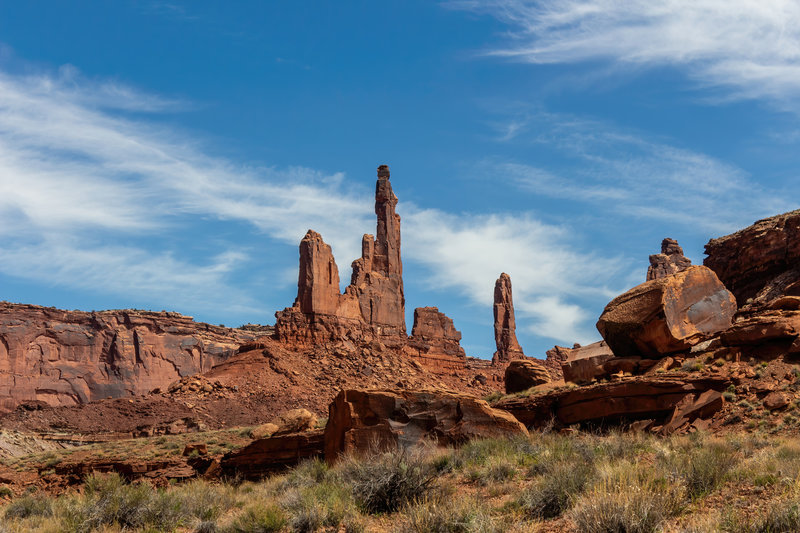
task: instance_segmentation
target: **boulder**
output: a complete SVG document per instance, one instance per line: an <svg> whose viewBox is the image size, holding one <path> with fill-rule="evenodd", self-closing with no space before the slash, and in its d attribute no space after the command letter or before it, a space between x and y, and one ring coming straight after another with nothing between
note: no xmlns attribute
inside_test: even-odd
<svg viewBox="0 0 800 533"><path fill-rule="evenodd" d="M529 359L524 360L515 360L510 362L507 367L504 374L505 390L507 394L523 391L540 384L548 383L552 380L547 370L542 364Z"/></svg>
<svg viewBox="0 0 800 533"><path fill-rule="evenodd" d="M672 434L687 425L699 419L704 419L709 417L721 410L724 404L724 399L720 391L713 390L708 390L698 394L688 394L677 403L670 418L660 431L663 434Z"/></svg>
<svg viewBox="0 0 800 533"><path fill-rule="evenodd" d="M691 266L691 261L683 255L683 250L678 244L676 240L669 238L664 238L661 244L661 253L648 256L650 264L647 272L646 281L660 279L685 270Z"/></svg>
<svg viewBox="0 0 800 533"><path fill-rule="evenodd" d="M751 298L760 303L767 303L781 296L800 296L800 209L791 212L760 220L748 227L730 235L710 240L705 247L705 251L708 256L704 261L704 265L712 269L729 290L734 294L739 305L744 305Z"/></svg>
<svg viewBox="0 0 800 533"><path fill-rule="evenodd" d="M491 407L484 401L468 395L434 390L342 390L329 406L329 418L325 430L325 457L328 462L334 462L343 454L368 452L376 448L407 448L429 441L442 446L459 445L473 438L504 437L528 433L521 423L508 413Z"/></svg>
<svg viewBox="0 0 800 533"><path fill-rule="evenodd" d="M548 370L553 380L555 381L563 379L563 375L562 366L569 356L572 350L582 346L576 342L572 348L569 348L556 345L551 349L546 351L546 357L543 364Z"/></svg>
<svg viewBox="0 0 800 533"><path fill-rule="evenodd" d="M525 356L515 334L515 317L512 294L511 278L507 273L502 273L495 283L494 296L494 331L497 349L493 357L493 363L507 362L513 359L523 359Z"/></svg>
<svg viewBox="0 0 800 533"><path fill-rule="evenodd" d="M188 456L194 453L197 455L207 455L208 451L206 443L189 443L186 444L182 453L183 456Z"/></svg>
<svg viewBox="0 0 800 533"><path fill-rule="evenodd" d="M758 345L772 340L793 339L800 335L800 312L787 312L774 311L751 316L737 322L721 334L721 339L725 345Z"/></svg>
<svg viewBox="0 0 800 533"><path fill-rule="evenodd" d="M639 356L649 358L660 358L664 355L688 349L708 336L730 327L732 318L737 309L735 299L711 270L703 266L695 266L667 277L646 282L613 299L606 307L597 324L597 328L614 354L620 357Z"/></svg>
<svg viewBox="0 0 800 533"><path fill-rule="evenodd" d="M261 478L269 474L282 471L296 465L305 460L322 457L324 448L324 434L322 430L315 430L302 433L288 434L255 440L245 447L227 454L220 460L220 473L229 477L237 476L250 480Z"/></svg>
<svg viewBox="0 0 800 533"><path fill-rule="evenodd" d="M318 420L316 415L305 409L301 408L288 411L280 415L270 422L278 428L271 435L276 436L284 434L307 431L315 428Z"/></svg>
<svg viewBox="0 0 800 533"><path fill-rule="evenodd" d="M580 346L569 351L567 358L562 364L562 371L565 381L579 384L586 383L605 376L608 372L604 367L605 363L615 356L604 340L584 346Z"/></svg>
<svg viewBox="0 0 800 533"><path fill-rule="evenodd" d="M775 391L770 393L764 398L763 403L765 408L771 411L782 409L788 406L791 402L792 397L787 392Z"/></svg>
<svg viewBox="0 0 800 533"><path fill-rule="evenodd" d="M254 439L261 439L266 438L271 436L278 431L279 427L273 423L266 423L260 425L253 429L250 433L250 437Z"/></svg>

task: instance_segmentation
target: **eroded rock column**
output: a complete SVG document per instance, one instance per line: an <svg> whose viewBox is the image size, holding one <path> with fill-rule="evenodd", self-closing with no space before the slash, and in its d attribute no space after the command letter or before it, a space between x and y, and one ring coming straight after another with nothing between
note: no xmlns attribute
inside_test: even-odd
<svg viewBox="0 0 800 533"><path fill-rule="evenodd" d="M494 364L507 362L513 359L523 359L525 356L517 340L515 332L515 319L510 276L503 272L496 282L494 292L494 330L497 350L492 358Z"/></svg>
<svg viewBox="0 0 800 533"><path fill-rule="evenodd" d="M691 261L683 255L683 251L676 240L670 238L666 238L662 241L660 254L654 254L649 256L650 265L647 272L646 281L663 278L676 273L684 271L691 266Z"/></svg>

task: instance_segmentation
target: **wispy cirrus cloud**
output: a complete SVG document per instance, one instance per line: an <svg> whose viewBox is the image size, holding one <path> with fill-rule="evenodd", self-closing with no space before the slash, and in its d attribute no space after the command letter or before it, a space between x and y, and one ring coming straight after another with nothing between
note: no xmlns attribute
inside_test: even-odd
<svg viewBox="0 0 800 533"><path fill-rule="evenodd" d="M126 88L114 92L82 78L72 68L56 76L16 76L0 73L0 235L0 274L43 283L104 292L146 300L159 307L179 306L188 310L250 310L263 316L271 314L235 277L248 262L247 246L218 237L219 245L202 260L185 258L177 235L204 219L243 224L294 247L308 228L317 229L332 245L345 281L349 262L360 254L360 234L375 231L371 191L346 179L341 173L327 174L301 167L280 169L244 165L206 154L195 135L163 127L145 113L162 110L151 102L167 101ZM513 274L521 328L568 343L593 337L585 298L608 299L602 284L616 268L616 259L600 259L573 249L568 229L542 223L532 214L452 214L402 203L405 260L422 265L429 275L423 280L405 280L457 294L469 301L490 308L493 282L502 270ZM282 270L265 274L279 283L292 283ZM275 302L274 309L291 302Z"/></svg>
<svg viewBox="0 0 800 533"><path fill-rule="evenodd" d="M619 219L642 220L668 222L718 235L733 231L751 223L756 219L796 208L795 198L800 188L767 187L752 178L741 168L697 151L673 145L668 142L637 131L626 131L600 121L540 111L524 113L510 120L520 130L512 142L543 147L550 153L561 153L566 157L555 169L524 161L485 161L483 172L495 179L499 177L532 194L591 205L594 211L612 213ZM498 126L501 135L507 130Z"/></svg>
<svg viewBox="0 0 800 533"><path fill-rule="evenodd" d="M490 51L492 55L540 64L609 61L621 67L673 66L683 69L704 87L724 88L728 98L750 98L765 99L800 112L800 4L793 0L754 1L750 0L669 0L657 2L646 0L619 1L615 0L457 0L448 4L453 7L488 13L512 26L507 42Z"/></svg>

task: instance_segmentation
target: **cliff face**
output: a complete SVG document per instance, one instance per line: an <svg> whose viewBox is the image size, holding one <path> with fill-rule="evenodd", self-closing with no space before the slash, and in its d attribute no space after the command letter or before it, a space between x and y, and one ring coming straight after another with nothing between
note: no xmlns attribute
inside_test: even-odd
<svg viewBox="0 0 800 533"><path fill-rule="evenodd" d="M193 322L192 318L173 313L157 313L138 311L73 312L35 306L0 302L0 412L8 411L25 401L42 401L53 406L82 404L93 400L146 393L155 388L163 388L183 376L204 371L236 352L240 343L253 338L245 332Z"/></svg>
<svg viewBox="0 0 800 533"><path fill-rule="evenodd" d="M708 256L703 264L713 270L724 284L735 296L740 307L752 298L758 303L766 303L782 295L800 296L800 210L790 212L761 220L750 226L730 235L710 240L705 247L705 251Z"/></svg>
<svg viewBox="0 0 800 533"><path fill-rule="evenodd" d="M493 357L493 363L504 363L514 359L524 359L525 356L515 334L515 317L510 276L503 272L496 282L494 292L494 331L497 350Z"/></svg>
<svg viewBox="0 0 800 533"><path fill-rule="evenodd" d="M408 341L407 353L419 359L428 366L438 367L444 369L451 369L464 368L466 361L465 350L460 346L461 334L454 326L453 320L442 313L435 307L415 308L412 334Z"/></svg>

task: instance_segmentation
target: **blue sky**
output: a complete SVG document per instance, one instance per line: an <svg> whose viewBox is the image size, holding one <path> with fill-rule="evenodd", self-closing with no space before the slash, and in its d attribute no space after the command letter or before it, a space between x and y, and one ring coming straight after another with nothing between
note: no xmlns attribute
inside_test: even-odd
<svg viewBox="0 0 800 533"><path fill-rule="evenodd" d="M0 299L73 309L145 308L175 310L215 324L272 323L275 311L291 304L296 293L297 243L313 227L331 244L344 281L349 280L349 263L359 255L361 234L374 231L372 200L376 166L389 164L403 222L403 252L409 330L414 307L436 305L454 319L469 355L488 357L494 352L491 301L494 281L503 270L512 276L520 342L528 355L542 356L549 346L597 340L594 323L609 299L645 279L648 254L657 252L663 236L677 238L695 264L702 262L704 242L770 215L800 207L800 5L793 1L687 0L617 2L613 0L442 2L8 2L0 5Z"/></svg>

